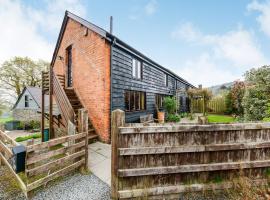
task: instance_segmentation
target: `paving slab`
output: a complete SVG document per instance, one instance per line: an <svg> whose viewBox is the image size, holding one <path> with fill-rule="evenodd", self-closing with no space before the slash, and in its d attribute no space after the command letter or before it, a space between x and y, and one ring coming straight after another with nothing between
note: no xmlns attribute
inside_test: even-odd
<svg viewBox="0 0 270 200"><path fill-rule="evenodd" d="M99 142L95 142L95 143L90 144L88 149L89 155L88 163L90 171L101 180L105 183L107 183L110 187L111 183L111 146L112 145Z"/></svg>

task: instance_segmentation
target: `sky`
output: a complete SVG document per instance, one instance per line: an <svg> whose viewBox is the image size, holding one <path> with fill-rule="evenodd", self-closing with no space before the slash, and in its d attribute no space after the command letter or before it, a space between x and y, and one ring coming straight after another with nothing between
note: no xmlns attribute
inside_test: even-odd
<svg viewBox="0 0 270 200"><path fill-rule="evenodd" d="M270 0L218 0L206 0L202 1L194 0L173 0L167 1L161 0L40 0L0 0L0 64L14 56L27 56L35 60L40 59L51 61L54 49L64 15L66 9L109 31L109 17L113 15L113 33L122 40L165 67L171 70L194 85L201 84L206 87L242 79L245 72L253 67L257 68L263 65L269 65L270 59Z"/></svg>

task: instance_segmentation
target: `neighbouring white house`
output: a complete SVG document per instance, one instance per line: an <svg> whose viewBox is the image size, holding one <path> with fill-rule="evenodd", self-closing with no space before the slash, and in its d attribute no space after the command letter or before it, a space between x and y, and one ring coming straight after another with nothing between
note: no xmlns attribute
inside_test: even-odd
<svg viewBox="0 0 270 200"><path fill-rule="evenodd" d="M41 88L35 87L30 87L28 86L24 88L22 92L19 96L17 100L12 109L13 118L14 120L23 121L40 120L41 118L40 109L41 111L41 103L42 97L41 99L42 93L40 92L42 92ZM49 97L47 94L45 97L45 107L48 107L49 103Z"/></svg>

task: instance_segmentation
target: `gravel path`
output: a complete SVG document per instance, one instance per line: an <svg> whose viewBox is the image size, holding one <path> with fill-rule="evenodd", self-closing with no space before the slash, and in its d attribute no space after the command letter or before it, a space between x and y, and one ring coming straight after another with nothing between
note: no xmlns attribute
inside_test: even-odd
<svg viewBox="0 0 270 200"><path fill-rule="evenodd" d="M34 200L56 200L54 199L61 200L72 200L76 199L81 200L109 200L110 198L110 187L105 183L100 180L100 179L93 175L82 175L78 173L74 174L74 175L67 177L59 183L53 186L50 186L46 188L39 192L38 193L33 199Z"/></svg>
<svg viewBox="0 0 270 200"><path fill-rule="evenodd" d="M95 176L91 174L89 175L82 175L79 173L74 173L55 183L49 183L48 186L37 191L32 200L110 200L110 187L105 183ZM5 167L0 167L0 178L1 176L0 185L0 200L26 200L24 196L14 181L15 181Z"/></svg>

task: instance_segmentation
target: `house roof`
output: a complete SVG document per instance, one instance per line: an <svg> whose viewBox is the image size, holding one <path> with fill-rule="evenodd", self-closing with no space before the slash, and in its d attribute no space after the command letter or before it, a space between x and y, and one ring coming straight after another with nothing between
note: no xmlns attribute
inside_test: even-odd
<svg viewBox="0 0 270 200"><path fill-rule="evenodd" d="M37 87L26 86L21 93L17 99L17 100L12 109L15 109L18 103L27 89L28 93L29 92L33 99L35 101L39 108L41 108L42 95L42 91L41 88ZM47 95L45 95L45 107L49 105L49 96Z"/></svg>
<svg viewBox="0 0 270 200"><path fill-rule="evenodd" d="M170 70L160 65L134 48L129 45L110 33L98 26L66 10L65 14L61 28L59 35L53 55L51 63L51 66L53 66L56 59L57 54L60 47L61 41L63 37L66 26L69 18L70 18L78 22L93 31L97 33L112 43L112 45L116 45L123 49L132 53L139 57L145 62L146 62L156 68L160 69L160 70L173 76L179 81L191 87L195 87L193 85Z"/></svg>

